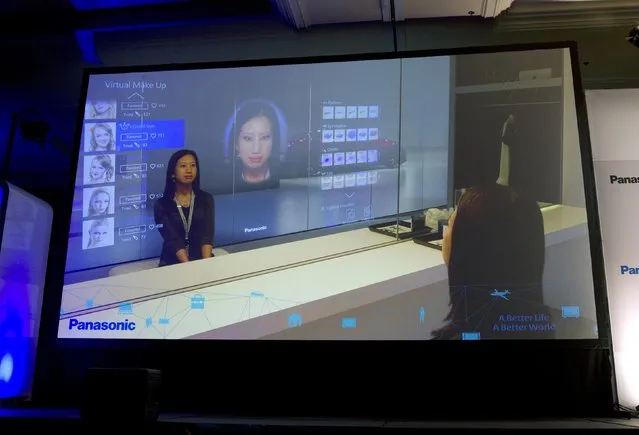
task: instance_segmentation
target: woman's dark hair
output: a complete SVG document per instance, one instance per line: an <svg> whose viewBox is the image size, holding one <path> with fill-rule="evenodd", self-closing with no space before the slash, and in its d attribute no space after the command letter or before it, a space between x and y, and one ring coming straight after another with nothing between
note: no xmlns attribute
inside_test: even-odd
<svg viewBox="0 0 639 435"><path fill-rule="evenodd" d="M273 147L273 154L279 156L281 152L281 134L279 120L277 113L272 105L266 102L260 101L250 101L245 103L236 111L232 131L231 129L232 138L230 142L233 146L233 152L236 153L237 139L242 126L252 119L258 117L264 116L270 121Z"/></svg>
<svg viewBox="0 0 639 435"><path fill-rule="evenodd" d="M178 161L183 157L190 155L194 157L196 164L196 175L192 183L193 190L197 193L200 189L200 171L199 160L195 151L186 149L176 151L170 158L167 167L166 177L163 198L166 201L172 201L175 195L176 189L174 177Z"/></svg>
<svg viewBox="0 0 639 435"><path fill-rule="evenodd" d="M517 292L508 303L514 314L518 308L531 310L543 304L542 285L545 257L545 240L543 218L539 207L535 201L513 188L494 184L472 188L465 192L460 200L452 227L450 256L448 270L451 304L451 309L447 318L452 324L461 325L468 322L469 313L497 300L489 294L492 290Z"/></svg>

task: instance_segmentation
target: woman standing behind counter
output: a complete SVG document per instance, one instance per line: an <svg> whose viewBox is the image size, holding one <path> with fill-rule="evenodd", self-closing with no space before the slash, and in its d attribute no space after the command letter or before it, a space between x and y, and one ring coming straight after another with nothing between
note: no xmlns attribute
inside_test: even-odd
<svg viewBox="0 0 639 435"><path fill-rule="evenodd" d="M159 267L212 257L214 229L215 203L211 194L200 189L199 161L195 152L190 150L180 150L172 155L167 166L167 173L163 197L155 203L154 210L155 223L164 240Z"/></svg>

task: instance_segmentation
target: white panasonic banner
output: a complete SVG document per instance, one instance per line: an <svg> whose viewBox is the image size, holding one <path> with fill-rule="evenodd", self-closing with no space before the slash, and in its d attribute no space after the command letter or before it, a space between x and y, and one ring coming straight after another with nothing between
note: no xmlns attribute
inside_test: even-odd
<svg viewBox="0 0 639 435"><path fill-rule="evenodd" d="M639 89L622 89L618 90L593 90L586 93L600 215L614 352L619 400L620 404L634 408L639 402L639 200Z"/></svg>

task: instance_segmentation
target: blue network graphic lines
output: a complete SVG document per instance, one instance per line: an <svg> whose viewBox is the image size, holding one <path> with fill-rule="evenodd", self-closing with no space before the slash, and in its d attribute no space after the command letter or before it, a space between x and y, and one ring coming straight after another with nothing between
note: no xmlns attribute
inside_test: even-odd
<svg viewBox="0 0 639 435"><path fill-rule="evenodd" d="M125 317L138 325L132 338L153 338L157 339L182 338L235 324L262 316L288 309L298 305L303 302L271 297L260 291L251 291L241 295L203 290L195 292L177 294L139 302L122 302L115 308L108 311L117 311L117 316ZM78 300L77 306L80 310L94 304L94 299L104 297L100 292L104 288L96 288L87 295L87 300L82 300L78 295L69 293ZM287 327L285 318L283 328ZM107 296L113 296L107 291Z"/></svg>
<svg viewBox="0 0 639 435"><path fill-rule="evenodd" d="M96 308L118 303L134 297L153 297L162 298L168 296L164 293L172 292L176 292L176 290L135 286L116 285L112 284L106 285L92 284L71 289L65 288L63 294L60 315L68 315L72 313L79 313L85 310Z"/></svg>

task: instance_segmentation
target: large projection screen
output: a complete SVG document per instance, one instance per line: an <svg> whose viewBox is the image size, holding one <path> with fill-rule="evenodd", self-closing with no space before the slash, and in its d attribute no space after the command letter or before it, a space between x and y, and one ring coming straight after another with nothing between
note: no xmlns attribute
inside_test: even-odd
<svg viewBox="0 0 639 435"><path fill-rule="evenodd" d="M581 164L590 157L589 141L580 136L571 50L560 45L541 49L475 50L211 65L187 65L89 71L86 77L77 156L77 171L58 337L87 339L454 340L596 339L598 335L595 293L600 247L591 243L599 221L591 203L592 168ZM410 238L384 236L366 228L380 221L396 222L422 214L439 235L427 246Z"/></svg>

